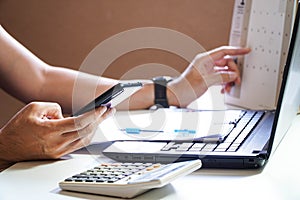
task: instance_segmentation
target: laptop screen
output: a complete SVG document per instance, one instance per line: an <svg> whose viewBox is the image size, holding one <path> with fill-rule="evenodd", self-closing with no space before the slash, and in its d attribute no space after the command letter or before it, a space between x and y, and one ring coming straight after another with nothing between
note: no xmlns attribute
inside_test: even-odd
<svg viewBox="0 0 300 200"><path fill-rule="evenodd" d="M271 140L268 151L272 150L272 155L276 149L286 133L298 112L300 103L300 53L299 18L299 8L296 14L290 46L286 64L283 76L282 84L274 122L272 133Z"/></svg>

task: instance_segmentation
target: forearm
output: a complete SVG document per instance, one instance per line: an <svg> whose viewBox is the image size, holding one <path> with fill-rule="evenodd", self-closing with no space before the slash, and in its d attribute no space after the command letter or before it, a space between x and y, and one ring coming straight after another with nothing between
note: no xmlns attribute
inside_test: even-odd
<svg viewBox="0 0 300 200"><path fill-rule="evenodd" d="M100 77L64 68L50 66L42 61L8 34L1 26L0 29L1 36L0 45L4 48L0 48L0 72L5 75L0 81L1 87L9 93L19 99L27 103L33 101L51 101L59 103L61 105L65 112L70 113L73 108L80 108L100 94L118 82L117 80ZM121 104L118 108L123 109L144 109L150 107L154 102L154 93L153 84L151 83L145 85L145 87L134 95L130 100ZM171 106L174 98L168 97ZM172 96L169 90L167 92L168 96Z"/></svg>
<svg viewBox="0 0 300 200"><path fill-rule="evenodd" d="M27 101L28 97L34 98L38 93L40 89L40 83L43 77L43 71L46 64L39 59L29 51L22 45L12 37L0 26L0 70L1 76L0 83L0 87L12 95L23 101Z"/></svg>
<svg viewBox="0 0 300 200"><path fill-rule="evenodd" d="M85 73L65 68L57 67L48 67L46 72L45 79L40 95L39 100L48 101L53 101L59 103L63 107L64 111L69 113L72 111L72 107L77 109L83 106L105 91L109 88L117 83L119 81L112 79L106 78Z"/></svg>
<svg viewBox="0 0 300 200"><path fill-rule="evenodd" d="M119 105L116 107L119 109L126 110L131 109L129 110L143 109L147 109L152 106L154 105L154 92L154 86L153 82L149 80L150 81L144 81L144 85L142 89L141 89ZM174 92L174 88L176 87L177 89L176 81L172 81L174 82L167 85L166 91L167 99L170 106L175 106L180 107L180 105L177 97Z"/></svg>

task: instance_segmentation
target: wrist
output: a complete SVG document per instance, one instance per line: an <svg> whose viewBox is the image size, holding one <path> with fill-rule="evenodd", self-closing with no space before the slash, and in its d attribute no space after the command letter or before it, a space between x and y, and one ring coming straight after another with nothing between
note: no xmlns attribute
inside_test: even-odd
<svg viewBox="0 0 300 200"><path fill-rule="evenodd" d="M153 83L154 91L154 105L159 108L168 108L170 105L168 99L168 98L171 95L169 89L168 91L167 85L172 79L171 77L165 76L160 76L158 77L154 77L152 80L154 84Z"/></svg>
<svg viewBox="0 0 300 200"><path fill-rule="evenodd" d="M166 87L166 92L169 105L170 106L181 107L177 96L176 94L178 93L175 91L176 85L175 87L176 83L175 84L176 80L173 80L169 82Z"/></svg>
<svg viewBox="0 0 300 200"><path fill-rule="evenodd" d="M179 107L186 107L195 100L203 94L207 89L207 88L204 84L204 80L196 80L191 78L189 74L185 74L180 76L168 83L168 90L169 95L168 99L170 104L171 105Z"/></svg>

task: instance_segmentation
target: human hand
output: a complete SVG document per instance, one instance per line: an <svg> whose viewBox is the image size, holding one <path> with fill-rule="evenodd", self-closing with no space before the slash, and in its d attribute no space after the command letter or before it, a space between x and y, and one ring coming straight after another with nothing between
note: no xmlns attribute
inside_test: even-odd
<svg viewBox="0 0 300 200"><path fill-rule="evenodd" d="M76 117L70 117L64 118L60 106L55 103L33 102L25 106L21 111L20 111L1 129L0 136L0 165L3 165L25 160L44 159L55 159L74 151L90 143L95 129L97 128L98 124L108 117L113 114L115 110L112 108L100 107L95 110Z"/></svg>
<svg viewBox="0 0 300 200"><path fill-rule="evenodd" d="M240 84L241 80L240 77L240 73L238 67L234 61L232 56L244 55L250 52L250 48L239 48L227 46L224 46L204 53L198 54L186 69L179 77L168 83L168 89L169 93L168 98L170 105L177 105L181 107L185 107L193 101L198 98L207 91L210 86L219 84L223 85L222 93L230 91L231 87L235 84Z"/></svg>

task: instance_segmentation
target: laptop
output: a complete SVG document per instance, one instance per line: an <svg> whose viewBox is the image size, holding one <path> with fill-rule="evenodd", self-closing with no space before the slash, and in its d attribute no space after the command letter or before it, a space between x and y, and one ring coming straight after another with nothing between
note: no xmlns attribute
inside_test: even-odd
<svg viewBox="0 0 300 200"><path fill-rule="evenodd" d="M210 130L220 130L219 134L215 134L189 139L184 139L184 137L175 138L153 139L121 140L115 141L102 151L104 155L117 161L124 162L154 162L167 163L197 159L201 159L204 168L258 168L264 166L276 149L288 130L298 112L300 100L300 42L299 19L300 12L298 8L295 19L292 36L285 68L283 73L281 89L278 98L277 106L275 110L236 110L214 111L194 111L205 115L220 116L217 113L225 116L221 128L217 129L211 128L215 123L210 126ZM195 134L183 128L184 134ZM234 117L228 120L228 116Z"/></svg>

